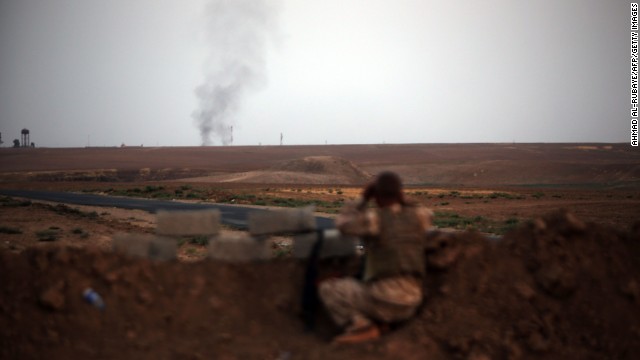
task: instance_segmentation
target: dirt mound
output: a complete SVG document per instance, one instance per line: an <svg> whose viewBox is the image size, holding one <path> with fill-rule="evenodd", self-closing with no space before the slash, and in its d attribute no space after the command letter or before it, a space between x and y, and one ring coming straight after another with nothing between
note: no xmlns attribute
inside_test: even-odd
<svg viewBox="0 0 640 360"><path fill-rule="evenodd" d="M299 295L305 265L290 259L254 264L226 264L208 260L197 263L161 263L129 258L90 249L33 249L18 254L0 253L0 358L124 358L315 359L427 359L634 358L640 350L640 278L640 224L626 233L593 224L585 224L571 215L560 213L523 225L499 242L491 241L472 233L442 234L431 237L428 250L429 276L425 283L427 300L417 319L401 325L376 343L342 347L330 346L323 334L332 331L320 323L317 333L305 332L299 317ZM82 290L90 286L103 296L107 306L103 312L83 302Z"/></svg>
<svg viewBox="0 0 640 360"><path fill-rule="evenodd" d="M332 174L349 177L360 180L369 178L371 175L365 172L360 169L352 162L342 158L331 156L312 156L283 162L272 167L272 170L277 171L282 171L297 172L317 174Z"/></svg>
<svg viewBox="0 0 640 360"><path fill-rule="evenodd" d="M352 162L342 158L331 156L311 156L302 158L280 162L265 170L261 170L196 178L190 178L185 180L200 182L233 182L252 183L275 184L306 184L321 185L325 184L360 185L365 183L371 179L371 175L361 169Z"/></svg>
<svg viewBox="0 0 640 360"><path fill-rule="evenodd" d="M309 175L313 178L319 175L332 177L336 181L332 183L355 184L359 184L364 183L371 178L372 175L362 170L352 162L343 158L331 156L311 156L298 159L282 162L272 167L269 171L279 173L291 173Z"/></svg>

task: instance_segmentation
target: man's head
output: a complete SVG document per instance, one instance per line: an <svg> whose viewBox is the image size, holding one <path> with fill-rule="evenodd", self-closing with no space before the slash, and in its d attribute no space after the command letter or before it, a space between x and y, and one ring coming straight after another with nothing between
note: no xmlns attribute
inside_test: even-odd
<svg viewBox="0 0 640 360"><path fill-rule="evenodd" d="M398 175L390 171L386 171L379 174L374 182L368 186L365 192L365 199L374 198L377 204L377 205L383 207L392 205L397 203L404 204L404 198L402 190L402 181Z"/></svg>

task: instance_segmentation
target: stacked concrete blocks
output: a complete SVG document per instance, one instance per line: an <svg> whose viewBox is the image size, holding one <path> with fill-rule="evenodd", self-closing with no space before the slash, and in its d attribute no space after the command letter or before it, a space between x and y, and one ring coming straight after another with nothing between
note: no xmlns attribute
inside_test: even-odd
<svg viewBox="0 0 640 360"><path fill-rule="evenodd" d="M158 211L156 235L137 235L131 234L117 235L112 242L114 250L130 255L158 260L172 260L176 258L178 240L186 236L204 236L209 239L208 256L213 259L231 262L244 262L270 259L271 255L267 240L269 236L280 234L297 234L294 239L293 256L297 258L307 258L318 239L323 238L320 258L346 256L355 254L357 238L344 238L336 229L324 230L320 234L316 229L316 221L313 215L314 207L271 211L254 211L249 214L249 233L220 233L220 211L212 209L187 211Z"/></svg>
<svg viewBox="0 0 640 360"><path fill-rule="evenodd" d="M113 247L115 251L121 252L131 256L143 257L155 260L172 260L176 258L178 238L185 236L212 236L218 234L220 226L220 214L218 210L210 210L187 211L158 211L157 218L156 235L134 234L121 234L114 237L113 242Z"/></svg>
<svg viewBox="0 0 640 360"><path fill-rule="evenodd" d="M251 235L257 236L261 236L286 233L299 233L315 231L316 227L316 221L313 213L315 208L312 206L296 209L289 209L273 211L256 211L249 214L248 222Z"/></svg>
<svg viewBox="0 0 640 360"><path fill-rule="evenodd" d="M201 236L218 235L220 226L220 211L213 209L205 210L179 211L159 211L157 214L157 224L156 233L160 235L173 236Z"/></svg>

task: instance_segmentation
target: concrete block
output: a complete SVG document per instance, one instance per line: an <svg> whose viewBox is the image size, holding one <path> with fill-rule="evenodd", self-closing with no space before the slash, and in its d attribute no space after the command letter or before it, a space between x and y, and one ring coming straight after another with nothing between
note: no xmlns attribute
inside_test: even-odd
<svg viewBox="0 0 640 360"><path fill-rule="evenodd" d="M178 246L176 240L171 238L157 237L151 241L149 245L148 258L155 260L172 260L176 259L176 255Z"/></svg>
<svg viewBox="0 0 640 360"><path fill-rule="evenodd" d="M156 233L160 235L174 236L191 235L214 235L219 232L220 222L220 211L215 209L208 209L204 210L182 211L158 211L157 216L157 224Z"/></svg>
<svg viewBox="0 0 640 360"><path fill-rule="evenodd" d="M237 234L233 233L215 237L210 240L208 248L208 252L209 258L230 262L246 262L269 259L271 256L270 250L267 242L257 240L246 234L242 233Z"/></svg>
<svg viewBox="0 0 640 360"><path fill-rule="evenodd" d="M324 230L324 239L320 253L320 258L347 256L353 256L356 252L356 246L358 239L354 237L349 237L341 235L337 229ZM293 247L293 258L308 258L314 245L319 239L318 233L311 233L309 234L303 234L295 236Z"/></svg>
<svg viewBox="0 0 640 360"><path fill-rule="evenodd" d="M296 209L277 210L269 211L255 211L250 213L248 219L249 227L251 235L264 235L291 232L299 232L312 231L316 229L316 221L313 215L315 208L312 206Z"/></svg>
<svg viewBox="0 0 640 360"><path fill-rule="evenodd" d="M141 234L119 234L114 237L112 242L114 251L120 252L130 256L134 256L143 258L147 258L155 260L172 260L176 258L177 246L176 240L169 238L158 237L153 235Z"/></svg>

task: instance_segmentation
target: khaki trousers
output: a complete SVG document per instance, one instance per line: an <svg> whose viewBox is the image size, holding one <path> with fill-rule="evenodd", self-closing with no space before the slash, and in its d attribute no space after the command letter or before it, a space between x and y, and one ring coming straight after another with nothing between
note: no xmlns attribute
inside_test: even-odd
<svg viewBox="0 0 640 360"><path fill-rule="evenodd" d="M400 276L382 279L369 283L364 283L353 278L347 278L329 279L321 283L318 290L321 299L335 323L340 326L359 323L364 326L374 320L385 322L392 322L405 320L411 318L415 313L422 300L422 281L410 276Z"/></svg>

